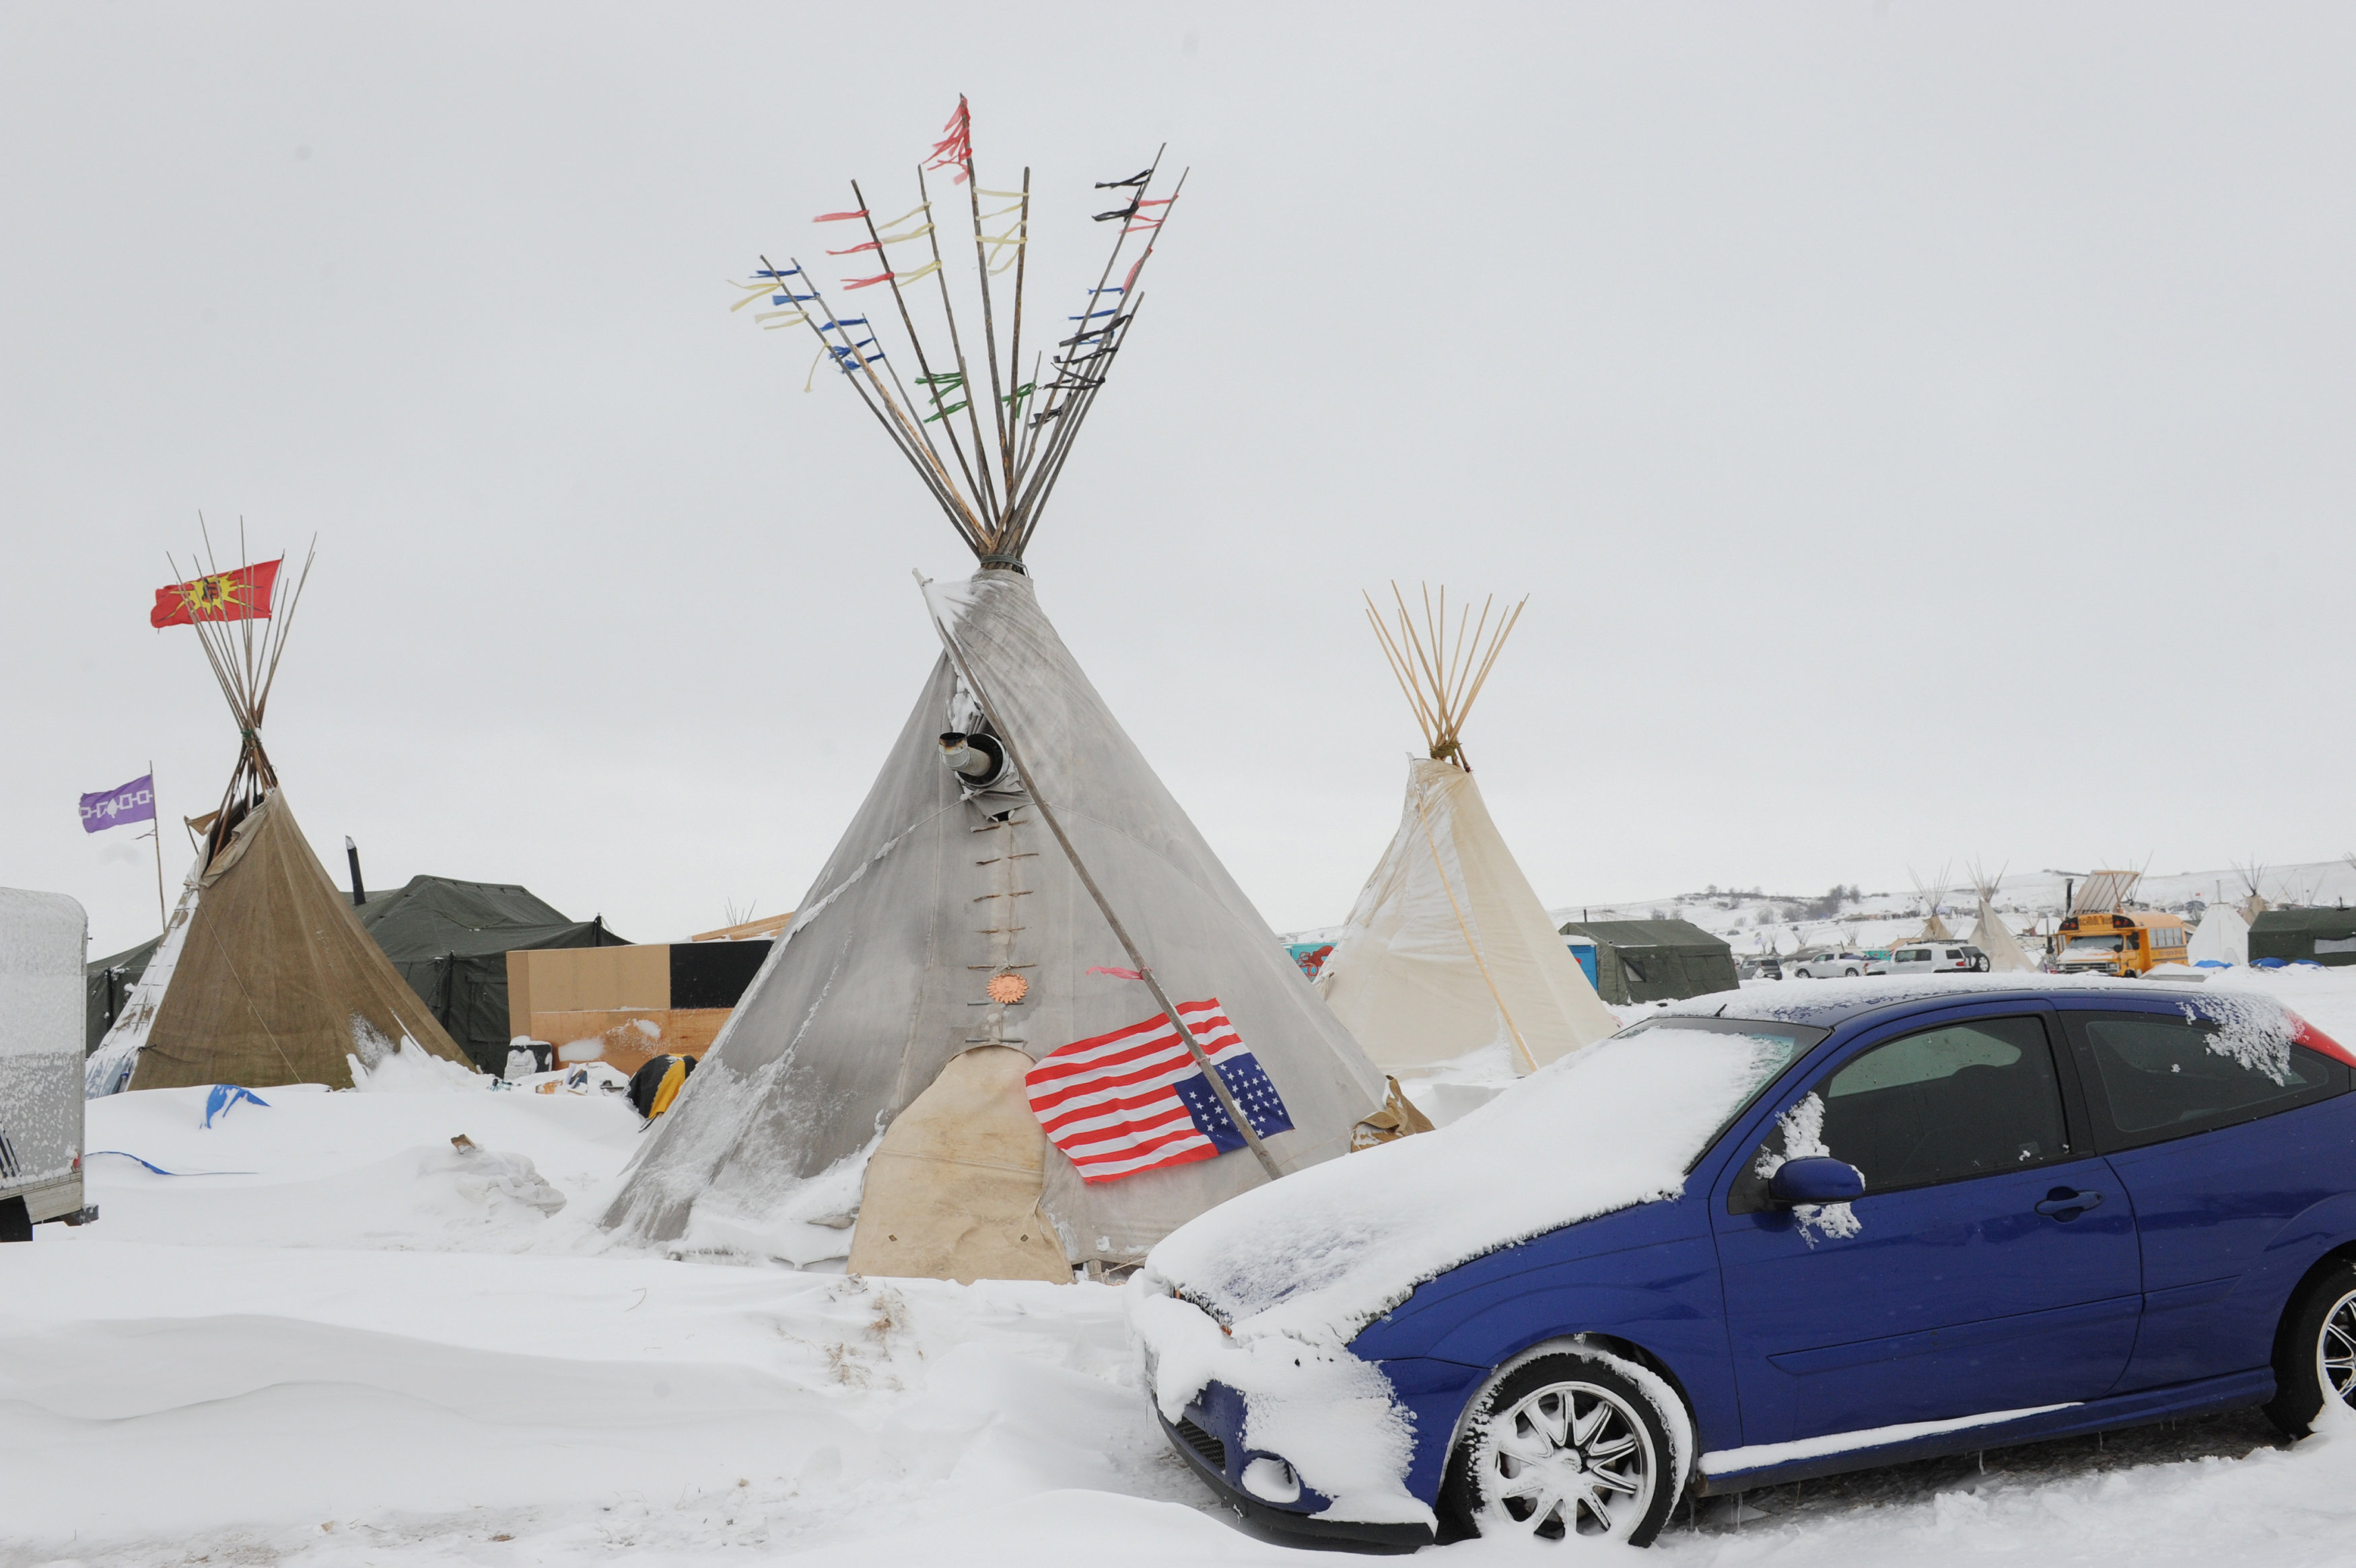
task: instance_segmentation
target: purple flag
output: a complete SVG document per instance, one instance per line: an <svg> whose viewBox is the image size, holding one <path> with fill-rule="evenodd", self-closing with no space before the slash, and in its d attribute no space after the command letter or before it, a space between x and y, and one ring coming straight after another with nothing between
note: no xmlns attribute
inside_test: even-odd
<svg viewBox="0 0 2356 1568"><path fill-rule="evenodd" d="M151 774L145 775L113 790L80 795L80 808L85 832L95 832L121 825L155 820L155 795Z"/></svg>

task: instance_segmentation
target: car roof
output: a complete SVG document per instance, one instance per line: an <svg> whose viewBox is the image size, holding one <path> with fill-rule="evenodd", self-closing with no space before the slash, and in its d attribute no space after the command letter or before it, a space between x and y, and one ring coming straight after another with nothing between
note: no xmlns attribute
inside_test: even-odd
<svg viewBox="0 0 2356 1568"><path fill-rule="evenodd" d="M1814 982L1794 997L1771 989L1711 994L1674 1002L1659 1011L1662 1016L1698 1016L1799 1024L1828 1029L1872 1015L1929 1004L2018 998L2037 1001L2096 993L2150 1000L2164 995L2182 995L2182 990L2147 980L2133 982L2106 977L2042 976L2031 981L2010 976L1947 975L1932 981L1878 977Z"/></svg>

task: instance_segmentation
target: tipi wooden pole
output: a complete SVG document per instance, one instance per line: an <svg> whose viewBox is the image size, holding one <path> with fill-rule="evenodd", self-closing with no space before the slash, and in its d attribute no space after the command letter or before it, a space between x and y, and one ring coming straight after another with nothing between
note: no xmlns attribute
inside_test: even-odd
<svg viewBox="0 0 2356 1568"><path fill-rule="evenodd" d="M930 222L929 190L921 165L917 172L920 197L924 200L928 222L926 238L933 255L935 278L938 285L950 342L975 447L973 469L968 471L968 483L973 486L976 508L984 522L992 554L999 550L998 538L1002 530L1001 512L991 475L987 447L973 404L979 392L963 353L943 258L940 253L937 225ZM941 420L955 445L952 415ZM896 278L891 284L897 297Z"/></svg>
<svg viewBox="0 0 2356 1568"><path fill-rule="evenodd" d="M1020 748L948 626L930 608L926 606L948 656L1007 754L1007 758L1078 878L1176 1033L1201 1069L1219 1103L1271 1181L1284 1175L1198 1040L1190 1030L1061 825L1022 756Z"/></svg>
<svg viewBox="0 0 2356 1568"><path fill-rule="evenodd" d="M1014 289L1008 372L1016 388L1015 399L1005 410L1009 435L1006 457L1006 491L1011 500L1018 481L1015 450L1020 446L1023 401L1021 396L1020 351L1027 266L1028 214L1032 172L1027 165L1023 171L1020 209L1018 216Z"/></svg>
<svg viewBox="0 0 2356 1568"><path fill-rule="evenodd" d="M972 158L970 109L966 112L967 155L963 165L969 194L985 339L984 346L993 413L993 426L999 451L1000 493L1012 497L1012 449L995 341L993 305L990 283L990 268L979 207L980 192ZM1001 550L1006 541L1006 519L1001 507L992 551ZM969 411L973 388L968 388ZM946 271L940 274L946 293ZM937 251L937 230L933 237Z"/></svg>
<svg viewBox="0 0 2356 1568"><path fill-rule="evenodd" d="M152 805L157 812L151 825L151 837L155 843L159 912L159 929L168 933L168 912L166 906L164 873L160 848L160 829L161 818L160 803L152 799L155 795L153 763L151 758L148 771Z"/></svg>

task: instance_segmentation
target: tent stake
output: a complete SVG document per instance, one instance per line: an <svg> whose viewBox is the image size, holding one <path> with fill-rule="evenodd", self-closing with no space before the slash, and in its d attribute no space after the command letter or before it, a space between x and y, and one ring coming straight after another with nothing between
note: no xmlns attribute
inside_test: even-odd
<svg viewBox="0 0 2356 1568"><path fill-rule="evenodd" d="M1271 1181L1284 1175L1195 1037L1187 1027L1042 794L1012 736L945 621L934 613L927 599L927 612L944 643L944 648L1005 751L1009 761L1073 869L1178 1036L1196 1061L1219 1103ZM920 592L926 581L919 572Z"/></svg>

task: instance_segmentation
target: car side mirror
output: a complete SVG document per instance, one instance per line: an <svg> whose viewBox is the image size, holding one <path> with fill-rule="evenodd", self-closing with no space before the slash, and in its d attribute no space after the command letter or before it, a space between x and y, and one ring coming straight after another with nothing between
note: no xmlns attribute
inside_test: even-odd
<svg viewBox="0 0 2356 1568"><path fill-rule="evenodd" d="M1779 1206L1838 1203L1859 1199L1865 1194L1865 1179L1856 1167L1829 1157L1804 1157L1786 1160L1771 1178L1768 1196Z"/></svg>

